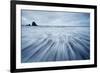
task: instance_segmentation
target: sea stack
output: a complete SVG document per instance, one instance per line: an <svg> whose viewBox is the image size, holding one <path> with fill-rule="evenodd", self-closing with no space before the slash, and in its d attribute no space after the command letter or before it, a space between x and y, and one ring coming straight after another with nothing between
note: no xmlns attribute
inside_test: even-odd
<svg viewBox="0 0 100 73"><path fill-rule="evenodd" d="M37 25L33 20L32 25L33 26L37 26Z"/></svg>

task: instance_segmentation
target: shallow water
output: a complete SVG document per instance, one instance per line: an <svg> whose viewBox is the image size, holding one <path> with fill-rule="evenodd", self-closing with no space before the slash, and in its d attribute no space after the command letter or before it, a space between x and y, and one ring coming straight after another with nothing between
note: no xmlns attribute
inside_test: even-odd
<svg viewBox="0 0 100 73"><path fill-rule="evenodd" d="M47 27L31 26L22 26L21 39L22 44L21 45L21 60L22 64L24 61L24 63L31 62L39 62L56 61L61 61L78 60L85 60L90 58L90 28L88 27Z"/></svg>

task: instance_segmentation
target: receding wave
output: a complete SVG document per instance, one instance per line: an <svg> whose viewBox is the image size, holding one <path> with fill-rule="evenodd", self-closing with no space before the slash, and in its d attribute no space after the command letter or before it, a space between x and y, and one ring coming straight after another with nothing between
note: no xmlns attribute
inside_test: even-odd
<svg viewBox="0 0 100 73"><path fill-rule="evenodd" d="M30 26L22 26L21 43L21 61L22 63L33 62L40 62L57 61L62 61L79 60L85 60L90 59L90 31L89 33L90 29L89 27L58 27L60 28L56 27L41 27L43 28L36 26L38 27Z"/></svg>

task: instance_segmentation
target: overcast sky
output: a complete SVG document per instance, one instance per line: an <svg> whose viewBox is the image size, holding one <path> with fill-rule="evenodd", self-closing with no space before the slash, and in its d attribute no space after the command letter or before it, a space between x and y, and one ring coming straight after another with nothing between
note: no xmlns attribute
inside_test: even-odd
<svg viewBox="0 0 100 73"><path fill-rule="evenodd" d="M45 26L90 26L90 14L88 13L82 13L68 12L64 12L58 11L60 12L52 11L43 11L29 10L21 10L22 21L22 25L32 24L32 21L34 21L38 24L36 25Z"/></svg>

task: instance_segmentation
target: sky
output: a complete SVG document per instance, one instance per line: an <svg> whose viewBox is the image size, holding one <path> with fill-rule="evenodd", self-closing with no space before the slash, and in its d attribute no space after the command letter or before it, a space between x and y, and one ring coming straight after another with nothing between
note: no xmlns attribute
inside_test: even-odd
<svg viewBox="0 0 100 73"><path fill-rule="evenodd" d="M22 25L32 24L33 21L35 21L38 26L90 26L90 13L84 13L80 12L82 13L74 12L60 11L46 11L32 10L21 10L21 21Z"/></svg>

